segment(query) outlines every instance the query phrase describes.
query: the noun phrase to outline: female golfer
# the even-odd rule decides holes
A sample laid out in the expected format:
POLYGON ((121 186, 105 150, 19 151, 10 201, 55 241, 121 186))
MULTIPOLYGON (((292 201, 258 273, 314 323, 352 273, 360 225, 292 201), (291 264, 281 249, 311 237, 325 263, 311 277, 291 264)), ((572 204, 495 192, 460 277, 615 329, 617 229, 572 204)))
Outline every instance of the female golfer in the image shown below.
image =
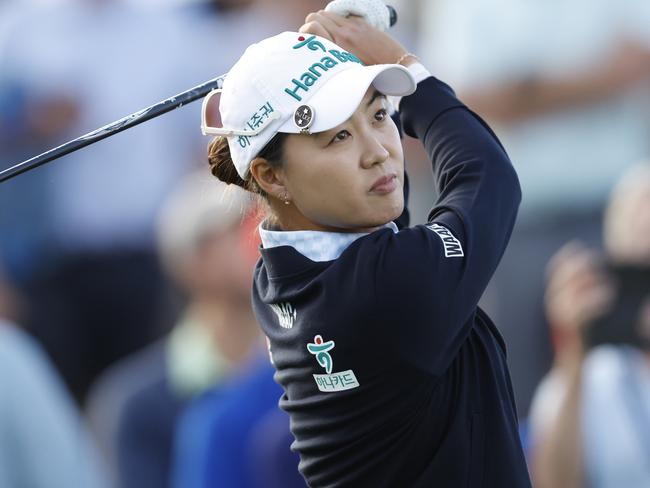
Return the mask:
POLYGON ((258 194, 268 202, 269 215, 261 225, 262 257, 256 268, 253 295, 255 313, 267 338, 277 381, 285 389, 279 405, 290 415, 294 449, 301 457, 299 469, 311 487, 483 487, 514 488, 531 486, 517 432, 517 418, 503 340, 491 321, 477 304, 507 245, 521 197, 517 176, 503 148, 487 125, 460 102, 449 87, 430 75, 417 59, 386 34, 372 28, 358 18, 345 18, 322 11, 310 15, 299 33, 287 32, 250 46, 226 77, 220 101, 221 128, 203 126, 205 132, 220 135, 209 144, 210 171, 218 178, 258 194), (402 131, 421 140, 433 164, 438 199, 425 224, 399 229, 394 223, 404 212, 404 166, 399 130, 389 115, 392 103, 398 104, 402 131))

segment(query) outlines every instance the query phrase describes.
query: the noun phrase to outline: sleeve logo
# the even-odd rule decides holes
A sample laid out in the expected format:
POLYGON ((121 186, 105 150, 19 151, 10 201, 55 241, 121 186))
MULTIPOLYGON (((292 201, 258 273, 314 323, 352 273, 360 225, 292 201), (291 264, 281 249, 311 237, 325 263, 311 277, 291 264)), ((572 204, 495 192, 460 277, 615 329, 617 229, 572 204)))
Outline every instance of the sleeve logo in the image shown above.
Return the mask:
POLYGON ((433 223, 425 226, 440 237, 443 243, 445 253, 445 257, 463 257, 464 255, 463 249, 459 240, 445 227, 437 223, 433 223))
POLYGON ((289 329, 293 327, 295 321, 297 316, 296 310, 290 303, 286 302, 287 303, 270 304, 271 309, 274 311, 277 316, 281 327, 289 329))

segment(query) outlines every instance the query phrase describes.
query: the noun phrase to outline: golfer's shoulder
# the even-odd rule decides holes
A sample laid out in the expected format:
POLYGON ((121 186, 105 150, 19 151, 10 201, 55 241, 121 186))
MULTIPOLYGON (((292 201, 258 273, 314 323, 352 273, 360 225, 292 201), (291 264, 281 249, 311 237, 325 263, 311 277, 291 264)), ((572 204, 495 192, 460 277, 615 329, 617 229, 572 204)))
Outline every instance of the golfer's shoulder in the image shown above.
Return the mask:
POLYGON ((358 240, 350 250, 347 263, 343 263, 345 268, 353 266, 358 269, 368 270, 375 279, 402 281, 406 275, 412 280, 420 276, 428 281, 440 266, 442 260, 449 259, 452 255, 462 257, 463 244, 449 228, 441 225, 432 225, 418 225, 395 231, 388 229, 380 229, 358 240))
POLYGON ((392 257, 401 255, 407 258, 416 258, 419 250, 425 250, 429 252, 433 249, 441 247, 444 237, 458 241, 456 237, 457 231, 454 226, 447 223, 430 222, 425 224, 418 224, 400 229, 386 228, 380 229, 359 240, 357 253, 361 256, 369 256, 377 259, 386 254, 392 257))

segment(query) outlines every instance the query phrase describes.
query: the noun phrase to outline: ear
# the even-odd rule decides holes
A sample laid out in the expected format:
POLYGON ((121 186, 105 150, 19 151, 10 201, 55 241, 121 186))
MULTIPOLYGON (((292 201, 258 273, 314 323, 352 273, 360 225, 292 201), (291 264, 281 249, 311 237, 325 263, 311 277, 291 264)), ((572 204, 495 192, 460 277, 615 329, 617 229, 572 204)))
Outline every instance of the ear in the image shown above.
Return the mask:
POLYGON ((256 158, 251 161, 250 172, 257 183, 266 194, 279 200, 286 198, 287 190, 284 184, 284 175, 281 168, 274 168, 265 158, 256 158))

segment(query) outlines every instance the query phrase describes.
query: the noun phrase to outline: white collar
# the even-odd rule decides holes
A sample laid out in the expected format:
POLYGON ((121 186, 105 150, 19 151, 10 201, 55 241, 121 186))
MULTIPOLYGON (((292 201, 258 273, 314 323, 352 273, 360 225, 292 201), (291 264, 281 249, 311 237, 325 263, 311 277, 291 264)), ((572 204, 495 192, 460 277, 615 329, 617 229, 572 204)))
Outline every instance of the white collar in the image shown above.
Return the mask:
MULTIPOLYGON (((286 231, 268 230, 264 228, 265 221, 259 225, 259 231, 263 247, 266 249, 282 246, 290 246, 304 256, 315 262, 321 262, 334 260, 338 258, 350 244, 359 238, 369 234, 367 233, 346 233, 319 231, 286 231)), ((390 221, 381 228, 388 228, 397 233, 398 229, 394 222, 390 221)))

